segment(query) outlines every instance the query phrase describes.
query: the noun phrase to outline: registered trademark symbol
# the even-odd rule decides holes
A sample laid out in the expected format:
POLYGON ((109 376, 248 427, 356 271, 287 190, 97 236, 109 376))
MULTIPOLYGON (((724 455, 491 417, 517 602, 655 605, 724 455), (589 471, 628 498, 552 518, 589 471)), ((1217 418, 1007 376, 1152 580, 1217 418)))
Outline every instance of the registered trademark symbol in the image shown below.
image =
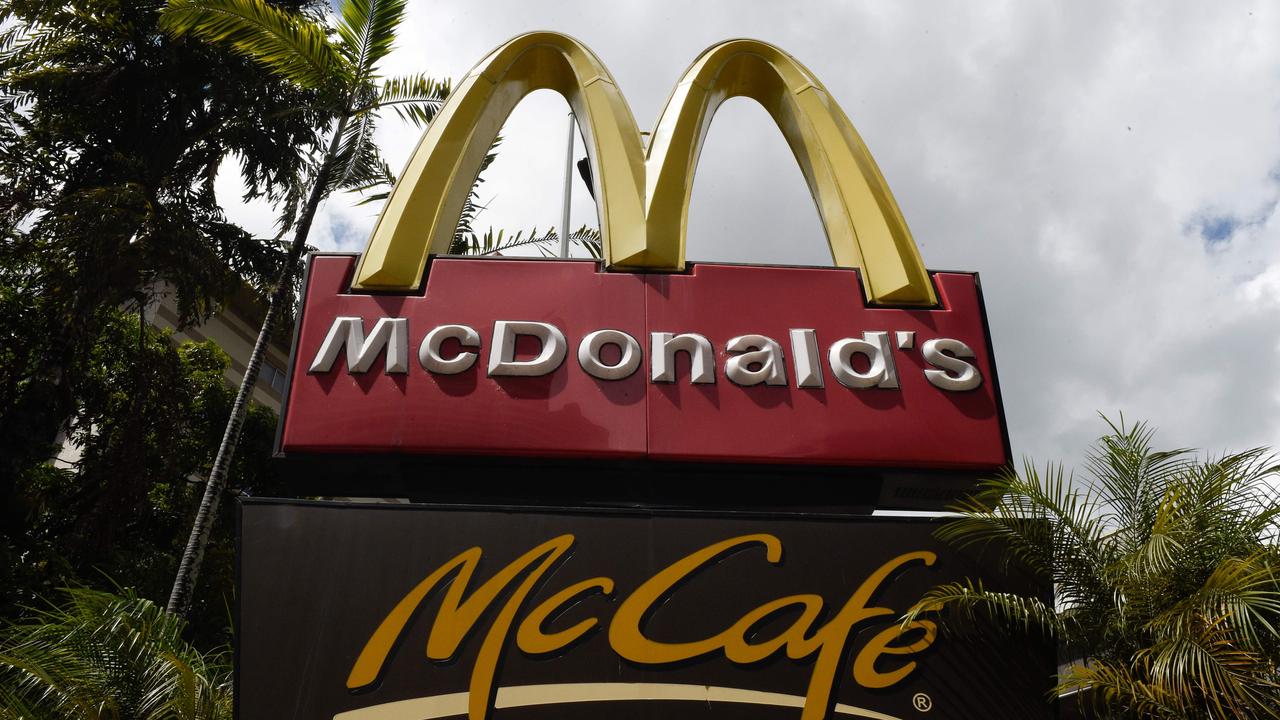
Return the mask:
POLYGON ((926 693, 917 693, 913 696, 912 701, 913 707, 920 712, 929 712, 933 706, 931 698, 926 693))

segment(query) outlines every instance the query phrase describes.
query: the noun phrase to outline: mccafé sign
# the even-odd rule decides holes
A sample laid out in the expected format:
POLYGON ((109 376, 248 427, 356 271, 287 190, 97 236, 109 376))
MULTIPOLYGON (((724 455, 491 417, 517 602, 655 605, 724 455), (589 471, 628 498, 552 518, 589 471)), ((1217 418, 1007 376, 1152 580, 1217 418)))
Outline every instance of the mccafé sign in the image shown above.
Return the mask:
POLYGON ((1003 466, 1010 458, 980 289, 975 274, 927 271, 887 184, 851 124, 817 79, 790 56, 764 42, 737 40, 716 45, 699 57, 678 83, 646 147, 613 78, 589 49, 555 32, 518 36, 489 55, 461 82, 428 129, 389 199, 363 255, 314 255, 307 274, 278 446, 284 456, 423 455, 583 458, 669 462, 801 464, 902 471, 948 471, 975 476, 1003 466), (506 116, 525 94, 544 87, 559 91, 573 107, 589 151, 603 238, 604 262, 444 257, 472 179, 506 116), (753 97, 769 110, 794 151, 822 217, 836 268, 685 264, 685 218, 699 148, 718 103, 733 96, 753 97))
MULTIPOLYGON (((937 554, 926 551, 902 554, 875 568, 825 624, 816 622, 824 610, 824 599, 814 595, 796 595, 776 599, 749 610, 726 629, 697 641, 672 643, 656 640, 647 635, 645 619, 703 567, 743 548, 759 545, 772 565, 781 562, 782 542, 772 534, 759 533, 726 539, 700 549, 656 572, 619 603, 608 623, 608 644, 616 655, 635 664, 660 666, 720 653, 733 664, 748 665, 784 652, 793 660, 815 659, 801 718, 821 718, 829 702, 837 668, 846 651, 852 628, 868 620, 893 614, 892 609, 867 606, 890 575, 914 563, 933 565, 937 554), (760 639, 756 632, 763 620, 789 609, 798 611, 798 620, 775 637, 760 639)), ((527 611, 513 628, 530 589, 574 547, 576 537, 567 533, 534 547, 477 588, 470 581, 484 550, 474 546, 434 570, 396 605, 375 631, 354 664, 346 686, 355 692, 373 686, 416 609, 453 574, 457 574, 430 629, 427 658, 445 662, 455 657, 463 636, 476 629, 471 621, 490 609, 486 604, 526 571, 525 581, 512 592, 485 636, 473 669, 469 689, 468 715, 476 720, 486 717, 495 673, 505 646, 514 637, 516 648, 530 657, 549 655, 565 650, 602 623, 600 617, 590 616, 567 629, 548 633, 546 623, 592 594, 612 596, 617 582, 609 576, 595 577, 572 584, 527 611)), ((936 624, 924 620, 883 629, 854 655, 852 678, 864 689, 888 689, 910 675, 917 665, 912 658, 931 646, 936 636, 936 624), (876 670, 877 660, 897 656, 901 660, 891 673, 876 670)))
POLYGON ((962 578, 980 579, 991 590, 1045 594, 1030 578, 1001 571, 997 553, 963 554, 932 537, 936 522, 895 519, 758 518, 701 514, 542 512, 250 500, 241 506, 239 528, 241 547, 238 699, 241 719, 301 717, 343 720, 534 718, 771 718, 803 720, 831 717, 894 719, 931 717, 1042 718, 1054 660, 1052 643, 1015 641, 976 626, 968 634, 942 633, 930 617, 903 627, 898 619, 930 586, 962 578))

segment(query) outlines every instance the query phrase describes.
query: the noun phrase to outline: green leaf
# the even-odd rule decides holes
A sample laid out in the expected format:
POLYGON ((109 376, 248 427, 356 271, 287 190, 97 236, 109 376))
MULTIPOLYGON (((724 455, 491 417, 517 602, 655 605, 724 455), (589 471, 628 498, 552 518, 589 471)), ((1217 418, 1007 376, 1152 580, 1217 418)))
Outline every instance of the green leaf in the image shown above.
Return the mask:
POLYGON ((373 143, 374 115, 370 113, 354 116, 345 126, 339 147, 333 159, 334 170, 330 173, 328 193, 338 190, 363 190, 394 183, 394 176, 373 143))
POLYGON ((345 0, 341 5, 337 31, 341 40, 339 50, 353 69, 353 78, 357 84, 362 84, 372 79, 377 63, 392 50, 398 27, 402 19, 406 4, 404 0, 345 0))
POLYGON ((953 616, 964 619, 957 627, 973 627, 976 620, 993 620, 998 624, 1024 632, 1036 632, 1052 636, 1061 635, 1064 631, 1063 622, 1051 607, 1038 598, 987 590, 981 580, 966 579, 931 588, 904 616, 901 623, 904 627, 926 614, 933 614, 948 610, 953 616))
POLYGON ((357 114, 391 106, 400 117, 420 127, 425 127, 442 107, 451 89, 449 80, 435 80, 424 73, 390 78, 384 81, 375 102, 354 110, 357 114))
POLYGON ((299 14, 284 11, 260 0, 171 0, 161 16, 161 27, 173 36, 192 35, 205 41, 229 47, 303 87, 330 90, 351 85, 355 70, 334 47, 321 27, 299 14))

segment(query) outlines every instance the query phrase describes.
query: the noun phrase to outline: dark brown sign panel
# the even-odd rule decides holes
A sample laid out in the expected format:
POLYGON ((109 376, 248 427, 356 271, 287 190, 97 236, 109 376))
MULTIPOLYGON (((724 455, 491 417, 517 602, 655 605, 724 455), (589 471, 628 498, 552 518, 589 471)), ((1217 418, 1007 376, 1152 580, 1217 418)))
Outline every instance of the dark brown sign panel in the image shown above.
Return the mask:
POLYGON ((948 633, 925 621, 901 631, 900 614, 934 584, 964 577, 979 578, 991 589, 1049 594, 1028 579, 999 572, 996 554, 962 554, 932 538, 933 520, 471 509, 247 500, 241 507, 237 701, 242 720, 287 718, 371 720, 599 718, 796 719, 1048 718, 1046 699, 1054 662, 1052 647, 988 632, 948 633))

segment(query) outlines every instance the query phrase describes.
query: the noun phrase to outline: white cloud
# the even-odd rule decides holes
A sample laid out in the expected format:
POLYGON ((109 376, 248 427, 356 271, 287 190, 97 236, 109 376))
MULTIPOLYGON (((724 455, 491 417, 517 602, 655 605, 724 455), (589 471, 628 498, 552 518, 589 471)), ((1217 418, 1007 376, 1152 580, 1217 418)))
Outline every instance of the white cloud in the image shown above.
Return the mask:
MULTIPOLYGON (((892 186, 930 267, 982 272, 1014 449, 1044 459, 1078 461, 1088 441, 1102 430, 1096 411, 1148 419, 1161 427, 1160 442, 1216 450, 1280 442, 1280 147, 1280 10, 1263 3, 1111 3, 995 2, 979 4, 703 2, 452 2, 414 2, 390 71, 458 77, 497 44, 520 32, 548 27, 574 35, 592 47, 611 68, 643 129, 652 122, 676 78, 701 49, 722 38, 758 37, 785 48, 816 72, 858 127, 892 186), (1202 234, 1211 220, 1227 235, 1212 244, 1202 234)), ((740 101, 725 105, 703 153, 690 216, 690 255, 702 259, 810 263, 824 260, 825 247, 814 207, 785 145, 760 110, 740 101)), ((484 191, 497 199, 482 221, 513 229, 558 224, 566 106, 554 96, 538 96, 517 109, 484 191)), ((326 228, 316 240, 356 250, 373 224, 374 212, 337 197, 325 205, 326 228)), ((419 133, 388 118, 377 135, 395 167, 406 159, 419 133)), ((581 191, 574 209, 575 224, 592 217, 581 191)))

